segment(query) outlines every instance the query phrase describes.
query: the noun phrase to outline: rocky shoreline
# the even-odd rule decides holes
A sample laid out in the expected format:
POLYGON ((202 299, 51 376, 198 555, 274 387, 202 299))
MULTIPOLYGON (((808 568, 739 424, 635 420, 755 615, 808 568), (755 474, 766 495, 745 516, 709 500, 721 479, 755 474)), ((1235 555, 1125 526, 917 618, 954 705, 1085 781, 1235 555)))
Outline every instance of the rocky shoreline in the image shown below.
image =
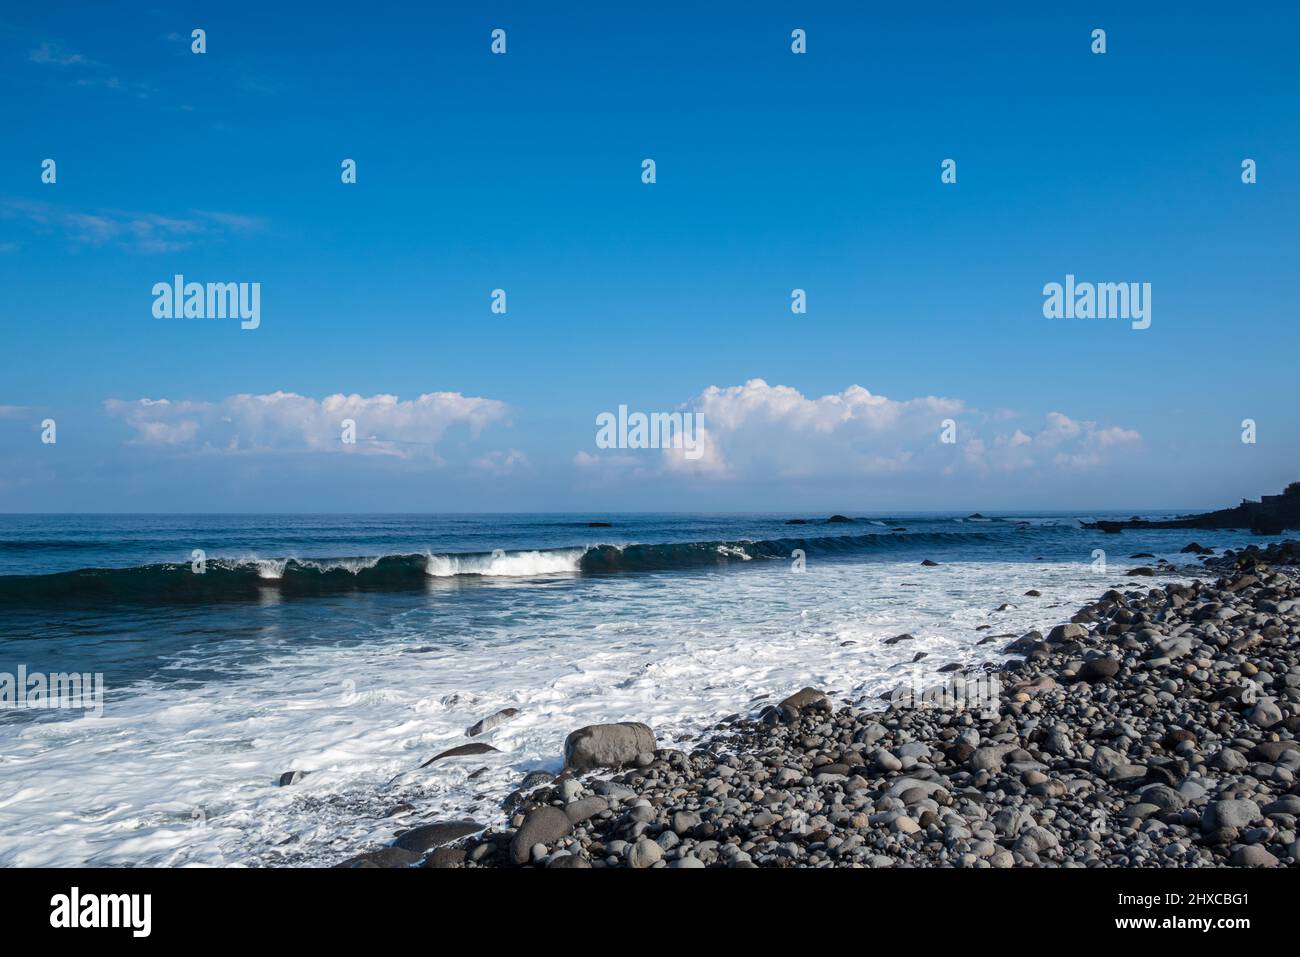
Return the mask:
POLYGON ((1035 630, 1008 644, 1002 666, 956 675, 937 689, 899 689, 877 710, 838 706, 819 690, 806 688, 755 716, 726 718, 690 752, 658 748, 652 728, 635 722, 578 729, 566 741, 563 773, 532 772, 506 801, 502 824, 441 820, 401 833, 393 845, 359 854, 339 866, 512 867, 1131 867, 1294 866, 1300 858, 1297 823, 1300 818, 1300 543, 1286 542, 1205 559, 1207 581, 1110 591, 1043 635, 1035 630))

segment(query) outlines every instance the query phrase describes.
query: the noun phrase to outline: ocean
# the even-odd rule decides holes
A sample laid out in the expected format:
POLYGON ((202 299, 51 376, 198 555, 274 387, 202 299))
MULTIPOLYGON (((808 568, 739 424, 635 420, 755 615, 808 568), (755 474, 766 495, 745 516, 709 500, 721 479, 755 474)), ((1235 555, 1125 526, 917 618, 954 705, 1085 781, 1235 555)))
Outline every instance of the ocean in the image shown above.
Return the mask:
MULTIPOLYGON (((1080 520, 1130 514, 851 515, 852 522, 827 522, 825 516, 689 514, 305 515, 0 515, 0 675, 102 674, 104 693, 99 709, 11 707, 0 710, 0 866, 328 865, 415 824, 452 817, 496 823, 501 801, 531 769, 559 770, 566 734, 588 723, 628 720, 650 723, 663 746, 685 747, 725 715, 756 710, 807 684, 858 702, 876 698, 901 682, 933 680, 943 664, 996 662, 1009 638, 977 642, 1067 620, 1078 605, 1119 584, 1143 551, 1187 567, 1196 557, 1179 552, 1191 540, 1217 549, 1273 540, 1238 532, 1155 530, 1110 535, 1080 528, 1080 520), (479 738, 497 751, 421 764, 466 741, 467 726, 505 707, 519 714, 479 738), (288 771, 305 772, 295 784, 278 786, 288 771), (915 640, 886 645, 884 639, 905 632, 915 640)), ((1192 572, 1137 580, 1146 588, 1192 572)))

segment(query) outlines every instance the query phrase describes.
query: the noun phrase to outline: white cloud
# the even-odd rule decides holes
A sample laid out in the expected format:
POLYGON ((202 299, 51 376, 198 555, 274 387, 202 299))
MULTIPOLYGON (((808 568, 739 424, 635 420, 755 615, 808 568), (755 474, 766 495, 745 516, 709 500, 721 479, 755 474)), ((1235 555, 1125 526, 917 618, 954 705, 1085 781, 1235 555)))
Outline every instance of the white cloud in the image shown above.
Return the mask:
POLYGON ((1091 468, 1104 464, 1108 451, 1141 441, 1137 431, 1072 419, 1061 412, 1049 412, 1037 433, 1029 425, 1007 432, 1009 418, 1025 418, 1000 409, 987 413, 968 407, 961 399, 936 396, 896 399, 876 394, 857 384, 821 397, 807 397, 794 388, 753 379, 739 386, 710 387, 682 407, 702 414, 701 446, 704 454, 692 459, 678 449, 632 454, 579 453, 574 462, 587 470, 598 469, 605 475, 641 476, 658 473, 740 481, 822 477, 844 478, 972 473, 981 475, 1030 469, 1091 468), (947 446, 939 440, 945 418, 957 421, 957 444, 947 446))
POLYGON ((900 401, 877 395, 856 384, 836 393, 810 399, 792 387, 752 379, 742 385, 726 387, 710 386, 688 406, 703 414, 704 455, 693 461, 674 451, 668 458, 675 471, 688 471, 717 478, 790 477, 824 474, 869 475, 898 472, 912 461, 917 444, 936 440, 943 419, 960 414, 964 406, 959 400, 930 396, 900 401))
POLYGON ((107 413, 122 418, 135 433, 133 444, 160 447, 197 448, 220 453, 297 451, 388 455, 403 458, 436 458, 434 449, 450 428, 463 425, 475 436, 486 426, 504 419, 508 408, 500 401, 447 392, 427 393, 409 401, 385 394, 370 396, 335 394, 319 400, 288 392, 279 391, 267 394, 238 394, 216 402, 158 399, 110 400, 105 403, 107 413), (356 444, 342 442, 345 419, 355 422, 356 444))

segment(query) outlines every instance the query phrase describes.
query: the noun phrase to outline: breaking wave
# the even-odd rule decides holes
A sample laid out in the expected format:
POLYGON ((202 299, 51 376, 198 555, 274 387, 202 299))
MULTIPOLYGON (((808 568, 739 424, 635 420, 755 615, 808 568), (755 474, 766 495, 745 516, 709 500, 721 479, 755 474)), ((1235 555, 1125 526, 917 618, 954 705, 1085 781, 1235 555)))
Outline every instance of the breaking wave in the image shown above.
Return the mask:
POLYGON ((427 588, 431 579, 484 578, 544 578, 548 576, 647 572, 729 565, 758 560, 790 559, 795 551, 824 556, 893 551, 897 548, 970 542, 984 536, 952 533, 907 534, 874 533, 861 535, 653 544, 601 544, 584 547, 475 553, 417 554, 322 559, 282 558, 210 558, 200 574, 188 563, 162 563, 120 568, 92 568, 50 574, 0 576, 0 606, 43 605, 53 602, 77 601, 138 604, 233 601, 257 599, 270 588, 285 596, 309 597, 355 591, 401 591, 427 588))

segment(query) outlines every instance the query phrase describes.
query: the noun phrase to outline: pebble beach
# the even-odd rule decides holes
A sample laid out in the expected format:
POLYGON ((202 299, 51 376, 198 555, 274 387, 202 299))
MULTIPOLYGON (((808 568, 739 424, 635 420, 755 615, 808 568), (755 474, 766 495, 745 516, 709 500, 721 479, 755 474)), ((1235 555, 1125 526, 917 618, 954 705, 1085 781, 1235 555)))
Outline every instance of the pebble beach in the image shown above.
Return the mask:
POLYGON ((498 820, 439 820, 400 832, 391 844, 360 849, 340 866, 465 868, 974 867, 1295 867, 1299 859, 1300 761, 1300 543, 1289 541, 1210 556, 1161 588, 1141 588, 1150 567, 1128 569, 1123 581, 1072 615, 1006 642, 1004 661, 946 675, 942 686, 886 693, 877 707, 846 704, 817 688, 795 690, 779 704, 721 720, 689 750, 661 748, 649 724, 626 722, 577 728, 564 743, 564 770, 531 772, 505 801, 498 820))

